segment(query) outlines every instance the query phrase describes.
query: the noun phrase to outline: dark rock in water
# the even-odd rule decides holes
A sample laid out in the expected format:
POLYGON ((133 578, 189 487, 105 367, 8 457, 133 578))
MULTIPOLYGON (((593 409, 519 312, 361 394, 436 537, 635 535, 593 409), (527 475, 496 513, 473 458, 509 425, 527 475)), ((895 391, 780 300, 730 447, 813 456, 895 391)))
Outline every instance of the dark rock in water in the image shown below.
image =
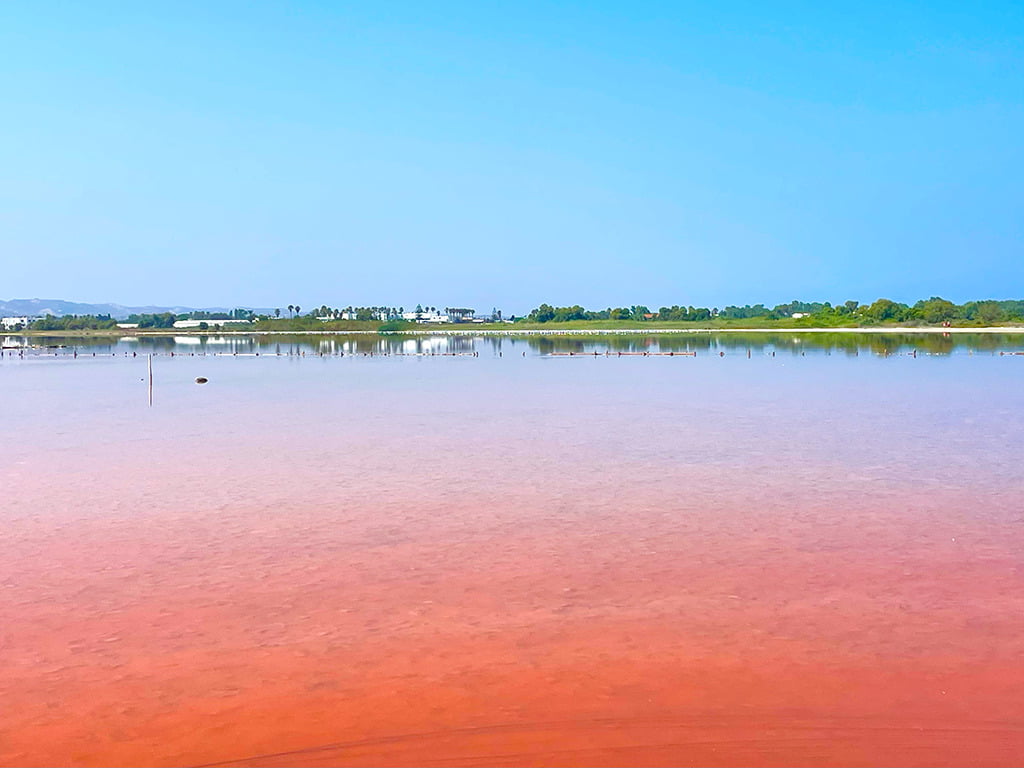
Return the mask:
POLYGON ((198 384, 204 384, 208 382, 208 379, 205 377, 196 377, 195 382, 198 384))

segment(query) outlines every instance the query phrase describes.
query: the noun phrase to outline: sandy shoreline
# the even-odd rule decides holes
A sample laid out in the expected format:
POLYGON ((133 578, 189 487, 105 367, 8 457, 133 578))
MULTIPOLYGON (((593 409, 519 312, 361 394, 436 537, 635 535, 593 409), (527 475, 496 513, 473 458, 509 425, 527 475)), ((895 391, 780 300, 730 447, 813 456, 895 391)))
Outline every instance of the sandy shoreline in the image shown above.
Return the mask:
MULTIPOLYGON (((1003 333, 1024 334, 1024 327, 944 328, 921 327, 909 328, 787 328, 717 328, 695 329, 563 329, 541 330, 543 329, 462 331, 460 330, 383 332, 388 334, 403 335, 413 334, 428 335, 608 335, 629 334, 649 335, 660 334, 703 334, 726 333, 808 333, 887 334, 920 334, 975 333, 994 334, 1003 333)), ((304 332, 313 335, 321 335, 317 332, 304 332)), ((332 332, 344 335, 353 332, 332 332)), ((273 334, 279 332, 263 332, 273 334)))
POLYGON ((831 328, 823 327, 801 328, 666 328, 578 329, 553 328, 549 329, 414 329, 398 331, 360 330, 292 330, 198 331, 175 329, 142 332, 52 331, 25 331, 8 333, 12 336, 37 337, 51 336, 88 338, 93 337, 128 338, 182 336, 350 336, 355 335, 486 336, 617 335, 722 334, 749 333, 780 334, 822 334, 827 333, 852 334, 1024 334, 1024 326, 970 328, 964 327, 853 327, 831 328))

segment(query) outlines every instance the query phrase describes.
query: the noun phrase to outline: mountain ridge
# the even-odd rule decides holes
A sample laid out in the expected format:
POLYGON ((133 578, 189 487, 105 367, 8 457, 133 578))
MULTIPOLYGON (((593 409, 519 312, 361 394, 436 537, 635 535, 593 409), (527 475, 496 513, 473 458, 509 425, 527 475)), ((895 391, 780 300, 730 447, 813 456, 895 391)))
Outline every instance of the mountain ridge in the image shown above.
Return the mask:
MULTIPOLYGON (((133 314, 156 314, 166 312, 181 314, 195 311, 216 312, 229 312, 235 308, 214 307, 159 306, 155 305, 137 306, 128 306, 112 303, 96 303, 74 302, 61 299, 20 299, 0 300, 0 313, 4 316, 44 316, 48 314, 55 316, 74 315, 109 315, 115 319, 123 319, 133 314)), ((273 314, 273 310, 251 307, 239 307, 263 313, 273 314)))

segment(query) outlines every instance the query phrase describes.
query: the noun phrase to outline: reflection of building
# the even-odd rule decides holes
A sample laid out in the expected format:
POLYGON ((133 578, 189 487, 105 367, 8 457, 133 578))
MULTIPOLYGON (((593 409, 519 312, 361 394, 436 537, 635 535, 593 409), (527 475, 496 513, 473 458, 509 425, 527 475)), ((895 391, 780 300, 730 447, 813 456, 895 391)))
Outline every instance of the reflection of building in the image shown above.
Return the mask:
POLYGON ((404 339, 402 342, 401 351, 406 354, 434 354, 443 353, 448 351, 448 338, 440 336, 428 336, 412 339, 404 339))
POLYGON ((474 352, 476 338, 468 336, 439 336, 423 335, 413 338, 395 339, 390 348, 393 351, 403 354, 437 355, 457 353, 464 354, 474 352))
POLYGON ((476 338, 470 336, 463 335, 448 337, 448 351, 454 353, 470 353, 475 351, 476 338))

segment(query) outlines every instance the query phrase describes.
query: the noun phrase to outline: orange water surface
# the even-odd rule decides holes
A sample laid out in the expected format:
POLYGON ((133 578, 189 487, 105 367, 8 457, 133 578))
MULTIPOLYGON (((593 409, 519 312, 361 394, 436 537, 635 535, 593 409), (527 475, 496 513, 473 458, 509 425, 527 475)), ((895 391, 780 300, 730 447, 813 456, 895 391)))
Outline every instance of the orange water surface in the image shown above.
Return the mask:
POLYGON ((510 356, 483 361, 167 362, 152 409, 138 397, 136 370, 126 362, 10 367, 2 372, 34 410, 14 417, 20 447, 5 458, 0 576, 0 762, 4 765, 1012 765, 1024 762, 1024 504, 1021 500, 1019 372, 943 361, 929 368, 819 359, 786 368, 763 360, 753 377, 708 358, 686 369, 607 360, 591 366, 510 356), (190 383, 200 372, 212 380, 205 389, 190 383))

